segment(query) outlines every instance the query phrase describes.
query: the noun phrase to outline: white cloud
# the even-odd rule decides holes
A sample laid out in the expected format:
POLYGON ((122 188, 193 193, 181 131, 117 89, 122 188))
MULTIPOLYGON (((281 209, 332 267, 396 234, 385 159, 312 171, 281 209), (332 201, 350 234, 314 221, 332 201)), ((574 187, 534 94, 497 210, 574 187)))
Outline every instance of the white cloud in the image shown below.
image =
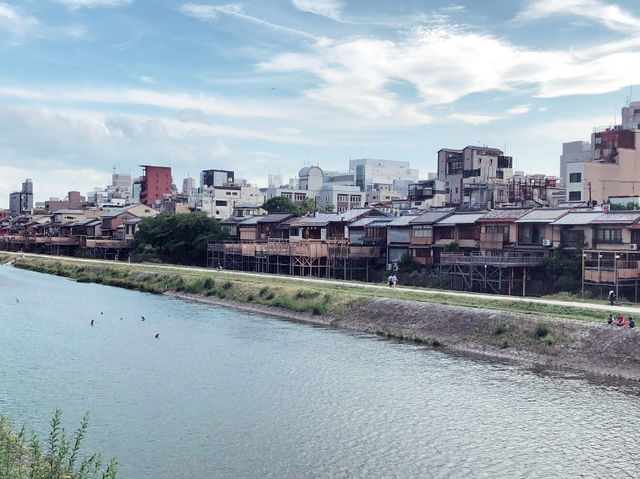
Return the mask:
POLYGON ((58 3, 69 7, 73 9, 82 8, 114 7, 121 7, 130 5, 132 2, 132 0, 54 0, 58 3))
POLYGON ((152 77, 148 76, 140 76, 139 79, 141 82, 147 84, 152 85, 156 84, 156 82, 152 77))
POLYGON ((241 6, 236 4, 216 5, 185 4, 180 7, 180 11, 185 15, 204 21, 211 21, 215 20, 221 15, 227 15, 274 30, 314 40, 318 40, 318 38, 303 31, 289 27, 269 22, 259 18, 248 15, 244 12, 241 6))
POLYGON ((599 0, 532 0, 529 4, 516 18, 518 20, 528 21, 540 19, 555 15, 573 15, 589 19, 603 24, 612 29, 624 31, 640 31, 640 20, 622 9, 618 5, 612 4, 607 4, 599 0))
POLYGON ((480 33, 451 25, 445 27, 417 27, 400 40, 385 40, 374 38, 359 38, 313 45, 310 50, 302 53, 283 53, 258 65, 263 72, 305 72, 314 74, 321 81, 306 92, 307 96, 319 102, 353 112, 366 118, 387 118, 411 105, 416 122, 426 120, 429 115, 427 108, 437 105, 450 104, 470 94, 497 91, 509 92, 517 89, 527 95, 549 98, 580 94, 594 94, 615 91, 628 85, 629 78, 640 78, 640 49, 630 47, 634 42, 609 43, 592 48, 586 47, 569 51, 555 50, 531 50, 485 33, 480 33), (413 86, 419 99, 404 98, 389 87, 400 81, 413 86))
POLYGON ((20 34, 24 33, 29 29, 39 24, 36 18, 25 13, 19 8, 0 1, 0 30, 5 29, 14 34, 20 34))
POLYGON ((499 116, 476 114, 471 114, 455 113, 447 115, 447 119, 459 121, 475 125, 481 125, 488 124, 501 118, 499 116))
POLYGON ((343 7, 342 2, 335 0, 292 0, 293 6, 298 10, 329 18, 337 21, 341 21, 341 11, 343 7))
POLYGON ((521 104, 523 105, 518 105, 513 107, 506 110, 505 111, 506 114, 511 116, 520 115, 528 113, 531 109, 531 104, 521 104))

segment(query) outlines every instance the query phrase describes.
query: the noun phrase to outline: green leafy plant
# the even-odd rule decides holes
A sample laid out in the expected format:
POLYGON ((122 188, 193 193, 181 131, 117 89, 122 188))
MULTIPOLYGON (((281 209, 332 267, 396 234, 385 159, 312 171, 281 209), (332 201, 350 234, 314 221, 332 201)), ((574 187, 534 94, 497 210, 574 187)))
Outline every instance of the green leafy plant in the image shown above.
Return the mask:
POLYGON ((47 442, 43 445, 33 432, 28 436, 24 427, 17 433, 13 432, 13 422, 5 417, 0 415, 0 479, 115 479, 117 472, 117 463, 113 458, 103 470, 101 454, 93 454, 87 457, 81 458, 81 445, 87 431, 89 417, 88 412, 84 415, 78 428, 70 439, 62 425, 62 414, 60 410, 56 410, 51 421, 51 430, 47 442))

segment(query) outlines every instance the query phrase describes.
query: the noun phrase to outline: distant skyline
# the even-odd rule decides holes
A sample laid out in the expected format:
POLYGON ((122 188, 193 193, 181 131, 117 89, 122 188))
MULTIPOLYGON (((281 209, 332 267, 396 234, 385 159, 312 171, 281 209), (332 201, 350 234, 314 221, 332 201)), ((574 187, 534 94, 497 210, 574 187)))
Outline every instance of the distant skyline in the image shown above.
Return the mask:
POLYGON ((285 182, 307 163, 331 170, 347 170, 349 159, 364 157, 408 161, 423 174, 436 171, 436 152, 442 147, 455 148, 480 144, 501 148, 514 158, 516 169, 557 175, 563 141, 588 140, 594 127, 620 122, 620 108, 629 100, 640 100, 640 5, 637 1, 569 0, 422 1, 252 0, 224 3, 157 0, 0 0, 0 208, 7 208, 9 192, 18 190, 25 178, 33 178, 35 201, 64 196, 70 190, 86 191, 109 184, 112 171, 140 176, 140 164, 171 166, 177 188, 188 174, 197 179, 202 168, 234 169, 237 177, 266 186, 268 173, 282 173, 285 182))

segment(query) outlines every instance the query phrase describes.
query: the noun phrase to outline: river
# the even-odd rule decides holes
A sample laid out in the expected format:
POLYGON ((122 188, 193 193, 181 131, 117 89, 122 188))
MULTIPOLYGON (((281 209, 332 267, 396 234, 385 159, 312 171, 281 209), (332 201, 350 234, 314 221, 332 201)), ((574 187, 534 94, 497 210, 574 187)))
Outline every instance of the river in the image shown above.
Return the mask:
POLYGON ((119 459, 119 477, 136 479, 285 478, 461 478, 640 477, 640 388, 637 384, 595 381, 578 374, 535 371, 522 366, 463 357, 420 346, 278 320, 274 318, 94 284, 79 284, 67 279, 20 270, 7 265, 0 268, 0 412, 31 426, 45 439, 54 409, 62 409, 67 430, 75 430, 84 411, 91 411, 86 450, 119 459))

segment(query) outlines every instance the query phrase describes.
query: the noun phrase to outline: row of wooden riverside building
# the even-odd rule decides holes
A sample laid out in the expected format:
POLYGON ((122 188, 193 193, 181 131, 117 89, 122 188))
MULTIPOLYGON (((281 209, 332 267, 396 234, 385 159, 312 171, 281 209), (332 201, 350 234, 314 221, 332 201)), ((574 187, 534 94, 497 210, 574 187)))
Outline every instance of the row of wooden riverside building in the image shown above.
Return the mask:
POLYGON ((637 302, 640 277, 640 211, 607 211, 595 208, 570 208, 496 209, 488 211, 457 211, 451 208, 436 208, 417 215, 392 216, 373 208, 359 208, 337 214, 329 213, 300 217, 290 214, 272 214, 223 220, 221 224, 229 236, 227 241, 208 244, 207 266, 237 270, 343 279, 369 279, 370 271, 378 269, 396 270, 404 258, 410 258, 439 276, 443 286, 453 289, 524 295, 528 293, 527 281, 531 274, 543 266, 544 259, 560 250, 565 255, 576 255, 582 259, 582 289, 613 290, 637 302))

